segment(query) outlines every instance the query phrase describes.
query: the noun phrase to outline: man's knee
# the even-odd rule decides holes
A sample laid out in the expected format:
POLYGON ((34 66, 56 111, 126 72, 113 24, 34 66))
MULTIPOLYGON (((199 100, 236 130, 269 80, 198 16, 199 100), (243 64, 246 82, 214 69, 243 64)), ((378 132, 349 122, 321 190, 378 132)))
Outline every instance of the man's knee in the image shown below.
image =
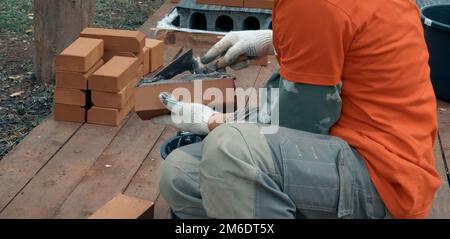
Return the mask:
POLYGON ((205 140, 203 146, 203 158, 200 164, 200 184, 203 202, 206 211, 210 217, 217 218, 251 218, 255 216, 255 186, 258 182, 258 176, 261 172, 273 173, 274 166, 268 146, 257 125, 249 124, 226 124, 215 129, 205 140))
POLYGON ((204 141, 203 150, 203 154, 216 153, 220 153, 232 151, 235 145, 244 143, 242 136, 243 132, 239 131, 236 127, 237 124, 223 124, 215 129, 208 135, 204 141))
POLYGON ((171 206, 175 207, 178 205, 183 205, 184 202, 179 202, 187 195, 194 195, 199 194, 198 189, 198 169, 199 159, 194 158, 183 150, 177 149, 170 154, 162 163, 160 170, 160 180, 159 185, 161 193, 171 206))
POLYGON ((181 155, 179 150, 176 150, 170 154, 162 163, 160 169, 160 176, 159 187, 160 191, 163 196, 167 201, 171 201, 173 197, 175 199, 178 191, 178 186, 183 180, 184 176, 179 169, 175 166, 174 162, 176 162, 178 157, 182 156, 181 155))
POLYGON ((214 175, 223 177, 228 174, 238 175, 247 172, 252 169, 259 169, 263 171, 272 171, 273 167, 273 162, 271 156, 270 150, 264 137, 260 132, 260 128, 255 124, 224 124, 212 131, 205 140, 203 146, 203 158, 200 167, 200 172, 206 172, 210 175, 214 175))
POLYGON ((224 124, 212 131, 207 137, 204 142, 203 149, 203 157, 202 161, 200 165, 200 171, 204 170, 214 175, 221 174, 225 172, 219 172, 228 168, 227 164, 233 163, 232 160, 244 160, 244 158, 239 156, 247 154, 248 148, 244 139, 243 132, 242 132, 236 128, 236 124, 224 124))

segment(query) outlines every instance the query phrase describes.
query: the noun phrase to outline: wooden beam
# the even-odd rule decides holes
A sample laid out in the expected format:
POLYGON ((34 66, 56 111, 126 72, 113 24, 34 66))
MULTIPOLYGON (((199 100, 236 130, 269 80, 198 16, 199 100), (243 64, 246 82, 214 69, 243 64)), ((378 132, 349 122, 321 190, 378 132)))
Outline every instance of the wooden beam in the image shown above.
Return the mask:
POLYGON ((178 130, 173 127, 166 127, 156 143, 152 148, 150 152, 137 172, 131 180, 129 184, 125 190, 124 189, 124 194, 130 196, 140 198, 151 201, 155 202, 159 195, 159 186, 160 170, 160 166, 163 160, 160 153, 160 149, 163 143, 167 140, 175 135, 178 130))
POLYGON ((0 162, 0 212, 7 206, 30 181, 66 143, 76 132, 82 126, 79 123, 55 122, 51 116, 38 126, 17 146, 7 155, 0 162))
POLYGON ((17 195, 0 214, 0 218, 27 218, 32 219, 51 218, 66 199, 72 192, 83 178, 105 149, 113 140, 122 127, 128 122, 128 118, 118 127, 110 127, 88 124, 84 124, 65 144, 52 158, 17 195))
POLYGON ((156 26, 158 21, 160 20, 174 8, 178 4, 173 3, 170 1, 166 1, 157 11, 152 14, 149 18, 138 30, 145 33, 148 37, 155 38, 155 32, 154 30, 156 26))
POLYGON ((54 81, 54 56, 63 50, 79 36, 80 31, 90 24, 93 20, 95 8, 95 0, 73 0, 69 1, 53 0, 34 0, 34 33, 35 41, 34 64, 36 77, 42 82, 50 83, 54 81))
POLYGON ((132 113, 128 122, 120 131, 114 139, 104 151, 77 186, 65 201, 53 217, 56 218, 73 218, 77 219, 84 218, 88 218, 112 198, 124 190, 144 160, 151 149, 148 145, 153 145, 163 131, 163 127, 142 120, 134 113, 132 113))

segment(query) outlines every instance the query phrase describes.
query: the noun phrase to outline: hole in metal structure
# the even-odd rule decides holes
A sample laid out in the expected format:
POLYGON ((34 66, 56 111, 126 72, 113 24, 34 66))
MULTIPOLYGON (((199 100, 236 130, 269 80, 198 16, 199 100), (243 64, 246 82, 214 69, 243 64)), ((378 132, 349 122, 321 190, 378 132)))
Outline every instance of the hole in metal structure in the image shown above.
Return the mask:
POLYGON ((260 24, 259 20, 255 17, 249 17, 245 19, 243 23, 243 30, 259 30, 260 28, 260 24))
POLYGON ((268 28, 271 30, 272 30, 272 21, 271 21, 268 28))
POLYGON ((172 25, 178 27, 180 27, 180 16, 178 16, 172 21, 172 25))
POLYGON ((207 29, 207 21, 206 16, 202 13, 193 13, 190 18, 190 29, 205 30, 207 29))
POLYGON ((215 26, 215 30, 218 31, 223 32, 227 32, 232 31, 234 27, 234 23, 232 18, 228 16, 224 15, 222 15, 217 18, 215 26))

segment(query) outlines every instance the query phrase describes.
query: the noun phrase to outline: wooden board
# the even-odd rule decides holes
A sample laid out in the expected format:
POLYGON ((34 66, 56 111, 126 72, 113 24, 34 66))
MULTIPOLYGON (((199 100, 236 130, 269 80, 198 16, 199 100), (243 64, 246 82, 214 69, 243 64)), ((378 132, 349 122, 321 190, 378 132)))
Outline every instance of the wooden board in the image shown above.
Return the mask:
POLYGON ((4 209, 19 192, 24 187, 25 187, 37 172, 43 168, 46 164, 65 144, 81 126, 81 124, 75 123, 56 122, 50 117, 30 132, 25 139, 0 161, 0 212, 4 209))
POLYGON ((125 195, 136 197, 151 201, 156 201, 159 195, 159 168, 162 162, 162 158, 160 152, 161 145, 167 140, 175 135, 177 131, 177 129, 173 127, 166 127, 164 131, 161 135, 149 154, 137 172, 132 179, 124 192, 125 195))
MULTIPOLYGON (((0 218, 51 218, 70 193, 71 193, 89 169, 110 143, 122 126, 112 127, 84 124, 77 132, 46 165, 42 170, 37 173, 34 177, 4 210, 0 215, 0 218)), ((128 119, 125 119, 122 125, 126 123, 128 119)), ((86 196, 92 197, 95 195, 87 195, 86 196)))
POLYGON ((131 117, 128 123, 124 126, 87 173, 75 189, 65 201, 55 215, 56 218, 87 218, 103 205, 125 189, 131 179, 146 157, 150 150, 162 132, 162 127, 155 125, 150 122, 143 122, 136 114, 132 113, 131 117), (95 195, 95 197, 86 197, 86 195, 95 195))
MULTIPOLYGON (((450 186, 446 175, 446 171, 444 166, 444 162, 442 156, 442 152, 440 148, 439 142, 436 142, 435 149, 435 154, 436 166, 438 170, 441 177, 442 183, 441 187, 436 195, 434 200, 432 209, 430 213, 429 218, 450 218, 450 186)), ((450 103, 446 103, 441 100, 438 104, 439 129, 444 147, 444 152, 446 156, 447 160, 447 165, 448 163, 450 167, 450 163, 448 160, 450 157, 450 103)))
MULTIPOLYGON (((158 198, 159 194, 158 181, 159 183, 159 167, 162 160, 160 153, 160 148, 163 143, 177 132, 175 128, 169 127, 160 126, 162 133, 159 138, 155 145, 151 149, 151 151, 138 170, 138 171, 134 176, 127 187, 124 191, 124 194, 152 201, 154 201, 158 198)), ((174 59, 179 54, 184 50, 179 47, 168 46, 165 52, 164 60, 166 65, 174 59)))

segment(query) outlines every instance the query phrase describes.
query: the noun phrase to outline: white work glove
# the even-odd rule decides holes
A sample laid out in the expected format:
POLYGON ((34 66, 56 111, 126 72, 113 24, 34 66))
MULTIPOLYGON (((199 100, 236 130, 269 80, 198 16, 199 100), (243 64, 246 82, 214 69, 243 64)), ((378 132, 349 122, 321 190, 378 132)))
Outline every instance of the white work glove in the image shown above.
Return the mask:
POLYGON ((161 102, 167 109, 171 111, 171 115, 166 115, 153 118, 151 121, 156 124, 172 125, 181 130, 201 135, 207 135, 210 131, 208 125, 209 120, 211 116, 219 112, 215 111, 209 107, 201 104, 195 103, 187 103, 178 101, 172 94, 166 92, 162 92, 159 96, 161 102))
POLYGON ((261 57, 269 55, 274 53, 274 49, 272 39, 272 30, 251 30, 247 31, 239 31, 231 32, 227 34, 206 53, 201 59, 202 64, 207 64, 211 62, 217 58, 224 55, 224 59, 226 63, 230 66, 235 63, 238 58, 242 55, 249 57, 261 57))

